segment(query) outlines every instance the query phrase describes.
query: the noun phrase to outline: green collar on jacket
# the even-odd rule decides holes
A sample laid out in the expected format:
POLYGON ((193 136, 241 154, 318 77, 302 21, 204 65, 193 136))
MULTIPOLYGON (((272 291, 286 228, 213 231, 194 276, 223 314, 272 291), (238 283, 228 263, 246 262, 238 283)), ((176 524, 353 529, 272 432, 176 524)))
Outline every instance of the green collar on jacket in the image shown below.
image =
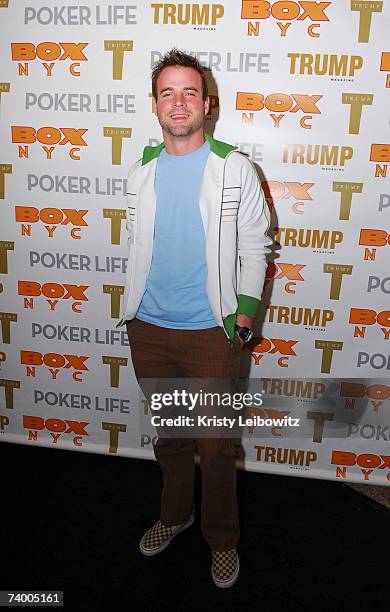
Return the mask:
MULTIPOLYGON (((211 136, 205 132, 205 138, 210 144, 210 149, 213 153, 222 158, 225 158, 229 152, 238 149, 236 147, 215 139, 211 136)), ((147 146, 144 148, 142 160, 142 165, 145 165, 151 161, 159 156, 162 150, 165 146, 163 142, 156 146, 147 146)))

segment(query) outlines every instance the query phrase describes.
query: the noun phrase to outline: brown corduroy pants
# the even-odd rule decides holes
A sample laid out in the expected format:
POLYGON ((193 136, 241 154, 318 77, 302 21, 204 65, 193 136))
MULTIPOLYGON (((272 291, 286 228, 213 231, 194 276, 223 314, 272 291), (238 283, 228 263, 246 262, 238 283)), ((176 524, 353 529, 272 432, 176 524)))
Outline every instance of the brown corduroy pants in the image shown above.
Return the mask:
MULTIPOLYGON (((236 487, 236 468, 234 447, 232 438, 159 438, 154 447, 155 456, 162 471, 163 481, 160 521, 167 526, 177 525, 186 521, 192 513, 195 474, 194 447, 196 446, 200 459, 201 478, 202 482, 201 525, 202 532, 211 549, 221 551, 235 548, 240 535, 236 487)), ((181 330, 164 328, 136 319, 126 323, 135 374, 142 387, 142 379, 183 378, 234 379, 238 377, 241 350, 239 338, 233 345, 229 344, 223 329, 219 327, 201 330, 181 330)))

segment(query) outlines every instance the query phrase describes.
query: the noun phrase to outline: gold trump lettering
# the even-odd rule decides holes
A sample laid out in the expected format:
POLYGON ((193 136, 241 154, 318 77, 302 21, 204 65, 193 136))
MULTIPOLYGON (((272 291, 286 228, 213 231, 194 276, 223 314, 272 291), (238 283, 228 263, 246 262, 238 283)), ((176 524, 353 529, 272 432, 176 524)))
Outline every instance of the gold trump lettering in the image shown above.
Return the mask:
POLYGON ((353 157, 353 148, 348 146, 309 144, 285 144, 283 147, 282 163, 303 164, 329 166, 344 166, 346 161, 353 157))
POLYGON ((334 264, 326 264, 326 262, 323 266, 323 272, 331 274, 330 299, 339 300, 342 282, 343 276, 352 274, 353 267, 352 265, 334 264))
POLYGON ((370 94, 342 93, 342 104, 350 104, 349 134, 359 134, 360 125, 363 105, 372 105, 374 96, 370 94))
POLYGON ((14 409, 14 402, 13 389, 20 389, 20 381, 12 380, 0 379, 0 386, 4 387, 5 393, 5 407, 8 409, 14 409))
POLYGON ((122 80, 123 76, 124 53, 127 52, 133 51, 133 40, 104 40, 104 51, 112 51, 113 55, 113 80, 122 80))
POLYGON ((260 446, 256 445, 253 447, 257 450, 256 457, 256 461, 261 461, 275 463, 287 464, 294 466, 298 465, 309 467, 311 462, 317 461, 317 453, 314 451, 300 449, 278 448, 266 446, 260 446))
POLYGON ((323 383, 314 383, 310 380, 288 379, 272 379, 262 378, 260 381, 260 388, 262 393, 275 395, 294 396, 308 399, 311 398, 317 399, 324 394, 326 387, 323 383))
POLYGON ((340 54, 342 55, 330 54, 322 54, 294 53, 288 53, 287 55, 290 60, 290 74, 304 74, 322 76, 326 75, 333 76, 354 76, 355 71, 361 69, 363 65, 363 56, 340 54))
POLYGON ((307 411, 307 419, 314 420, 314 428, 312 441, 318 443, 322 442, 324 426, 325 421, 333 421, 334 413, 328 413, 312 411, 307 411))
POLYGON ((368 43, 369 39, 371 26, 372 13, 377 12, 381 13, 383 6, 383 1, 379 1, 375 2, 371 1, 351 0, 351 10, 356 11, 360 13, 359 23, 359 27, 358 42, 368 43))
POLYGON ((7 174, 12 174, 12 164, 0 164, 0 199, 4 199, 5 197, 5 179, 4 175, 7 174))
POLYGON ((330 373, 332 362, 333 354, 334 350, 341 351, 343 346, 343 342, 333 341, 315 340, 315 349, 322 350, 321 373, 330 373))
POLYGON ((0 0, 0 8, 8 8, 9 0, 0 0))
POLYGON ((162 8, 163 19, 162 24, 173 24, 186 25, 190 23, 193 25, 215 25, 217 20, 223 17, 224 13, 224 6, 221 4, 188 4, 158 3, 152 3, 150 7, 154 10, 153 21, 155 25, 161 23, 160 18, 160 11, 162 8))
POLYGON ((315 309, 291 306, 268 305, 267 309, 268 319, 269 323, 280 323, 288 325, 300 325, 320 327, 326 327, 327 323, 334 319, 334 312, 331 310, 317 308, 315 309))
POLYGON ((127 366, 128 362, 128 358, 108 356, 102 356, 102 361, 104 365, 110 365, 110 383, 111 387, 119 388, 119 374, 121 366, 127 366))
POLYGON ((2 101, 1 94, 4 93, 8 93, 10 90, 10 83, 7 83, 4 82, 0 83, 0 113, 1 111, 1 99, 2 101))
POLYGON ((7 255, 9 250, 14 250, 14 242, 6 241, 0 241, 0 273, 4 273, 7 274, 8 272, 8 259, 7 255))
POLYGON ((122 147, 122 143, 124 138, 131 138, 132 128, 105 127, 104 126, 103 131, 104 137, 112 138, 112 165, 121 165, 122 147))
POLYGON ((17 313, 12 313, 0 312, 0 317, 3 343, 8 344, 11 342, 10 337, 10 322, 17 322, 17 313))
POLYGON ((127 432, 127 425, 125 424, 102 422, 102 430, 110 432, 110 438, 109 453, 117 453, 118 448, 119 444, 119 432, 127 432))
POLYGON ((126 211, 123 209, 103 209, 103 218, 107 219, 111 219, 111 244, 115 244, 119 245, 120 241, 121 223, 122 219, 126 219, 126 211))
POLYGON ((294 247, 298 246, 302 248, 310 247, 314 249, 334 249, 336 245, 341 243, 343 239, 343 232, 336 230, 332 230, 334 231, 306 228, 299 229, 295 228, 291 228, 275 227, 275 242, 278 244, 282 244, 282 239, 284 246, 290 246, 294 247))
POLYGON ((340 207, 339 220, 349 220, 352 200, 352 195, 355 193, 362 193, 363 187, 363 183, 356 183, 348 182, 334 181, 332 184, 332 191, 341 194, 340 207))
POLYGON ((110 285, 103 285, 103 294, 107 294, 111 295, 111 318, 118 319, 120 315, 120 299, 124 292, 124 286, 110 285))

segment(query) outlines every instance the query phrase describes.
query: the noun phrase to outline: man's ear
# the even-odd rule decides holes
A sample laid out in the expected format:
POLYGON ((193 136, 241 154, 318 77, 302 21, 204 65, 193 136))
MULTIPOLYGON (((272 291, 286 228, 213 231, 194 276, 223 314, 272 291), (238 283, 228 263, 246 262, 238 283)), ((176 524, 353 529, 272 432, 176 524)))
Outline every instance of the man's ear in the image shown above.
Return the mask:
POLYGON ((152 96, 152 113, 156 115, 156 100, 154 96, 152 94, 151 98, 152 96))
POLYGON ((205 115, 207 115, 209 111, 210 105, 210 100, 209 96, 207 96, 204 101, 204 109, 205 115))

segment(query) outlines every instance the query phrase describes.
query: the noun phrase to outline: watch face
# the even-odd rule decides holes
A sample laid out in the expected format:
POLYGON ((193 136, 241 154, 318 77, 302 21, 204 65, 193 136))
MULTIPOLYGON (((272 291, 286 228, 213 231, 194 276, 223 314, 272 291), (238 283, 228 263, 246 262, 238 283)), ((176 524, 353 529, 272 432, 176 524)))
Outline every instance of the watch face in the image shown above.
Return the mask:
POLYGON ((253 334, 252 330, 248 328, 244 327, 241 327, 238 332, 240 337, 245 341, 243 342, 247 342, 252 338, 253 334))
POLYGON ((248 329, 246 333, 245 340, 245 342, 249 342, 253 335, 253 334, 252 330, 248 329))

